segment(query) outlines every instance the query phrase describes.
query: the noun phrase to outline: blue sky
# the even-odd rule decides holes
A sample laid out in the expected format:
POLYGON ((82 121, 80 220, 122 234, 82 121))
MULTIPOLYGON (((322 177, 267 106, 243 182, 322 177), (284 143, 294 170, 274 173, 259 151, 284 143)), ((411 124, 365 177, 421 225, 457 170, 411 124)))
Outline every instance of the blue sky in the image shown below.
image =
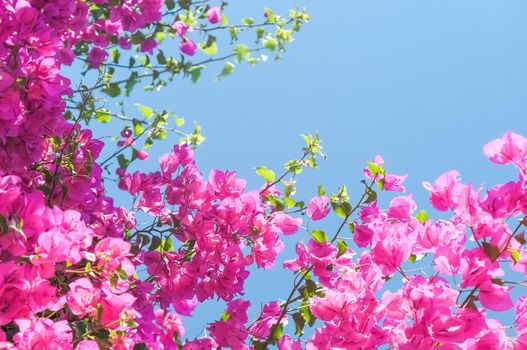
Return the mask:
MULTIPOLYGON (((133 101, 161 109, 168 109, 185 118, 190 125, 194 120, 200 124, 207 139, 197 152, 197 160, 206 175, 211 168, 234 170, 253 188, 260 185, 260 179, 254 173, 255 166, 264 165, 278 170, 282 164, 298 155, 302 146, 301 134, 319 131, 328 157, 315 172, 307 172, 298 179, 300 195, 306 198, 316 194, 316 183, 323 183, 328 190, 336 190, 339 185, 346 184, 356 196, 363 165, 376 154, 382 155, 390 172, 409 175, 406 185, 421 208, 429 208, 427 195, 421 184, 424 180, 432 181, 443 172, 456 168, 461 173, 464 181, 490 185, 516 179, 514 170, 487 162, 481 150, 484 144, 510 130, 527 135, 527 2, 522 0, 498 1, 353 1, 305 1, 299 2, 306 7, 312 19, 296 37, 282 59, 253 67, 239 66, 234 75, 217 82, 213 78, 221 67, 212 65, 198 84, 179 79, 160 92, 135 94, 133 101)), ((251 277, 246 294, 256 307, 262 302, 285 297, 292 286, 290 275, 281 271, 265 272, 258 271, 251 277)), ((260 16, 265 5, 282 12, 295 4, 289 1, 247 1, 232 2, 226 13, 233 23, 236 18, 260 16)), ((205 321, 217 318, 223 306, 208 306, 200 308, 196 319, 187 321, 188 337, 199 334, 205 321)), ((302 235, 287 241, 291 247, 302 235)), ((156 159, 161 153, 151 154, 151 160, 156 159)), ((170 140, 162 153, 170 149, 170 140)))

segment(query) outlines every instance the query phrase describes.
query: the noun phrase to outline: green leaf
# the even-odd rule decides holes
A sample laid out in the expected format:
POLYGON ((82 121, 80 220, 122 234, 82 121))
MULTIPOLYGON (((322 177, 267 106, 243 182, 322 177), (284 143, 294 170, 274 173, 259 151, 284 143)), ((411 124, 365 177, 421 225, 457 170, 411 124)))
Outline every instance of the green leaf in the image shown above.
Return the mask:
POLYGON ((510 251, 511 257, 514 262, 514 264, 518 263, 520 259, 520 254, 518 250, 513 249, 513 250, 510 251))
POLYGON ((169 237, 167 237, 164 243, 164 247, 163 245, 164 251, 168 251, 168 252, 172 251, 172 247, 173 247, 171 238, 169 237))
POLYGON ((173 117, 175 121, 175 123, 177 127, 181 127, 185 123, 185 119, 183 118, 178 117, 175 115, 173 115, 173 117))
POLYGON ((134 71, 134 72, 131 73, 128 79, 125 84, 125 96, 128 97, 132 91, 134 87, 138 82, 139 80, 137 79, 138 75, 138 73, 134 71))
POLYGON ((120 95, 121 91, 121 90, 118 84, 114 83, 109 84, 109 85, 102 89, 102 91, 111 97, 116 97, 120 95))
POLYGON ((267 49, 271 51, 274 51, 276 48, 277 42, 275 38, 270 37, 268 38, 263 40, 263 46, 267 49))
POLYGON ((284 199, 284 203, 285 207, 289 209, 290 208, 294 206, 295 202, 293 198, 289 197, 285 197, 284 199))
POLYGON ((134 130, 134 134, 135 136, 139 136, 143 134, 143 127, 140 121, 134 118, 133 121, 134 130))
POLYGON ((226 321, 230 319, 231 317, 231 315, 227 313, 224 310, 221 314, 221 319, 222 321, 226 321))
POLYGON ((311 312, 308 301, 302 301, 300 304, 300 308, 302 315, 304 319, 308 324, 311 328, 313 326, 316 320, 316 318, 311 312))
POLYGON ((273 171, 264 166, 261 166, 256 168, 256 173, 260 176, 268 183, 272 183, 274 180, 276 175, 275 174, 273 171))
POLYGON ((283 325, 281 324, 276 324, 270 328, 273 335, 273 339, 275 340, 279 340, 283 335, 283 325))
POLYGON ((231 74, 234 72, 235 66, 233 63, 229 62, 225 62, 221 72, 216 78, 218 80, 231 74))
POLYGON ((107 111, 103 110, 99 110, 95 112, 95 114, 96 120, 101 123, 108 123, 111 119, 111 114, 107 111))
POLYGON ((192 83, 196 83, 201 77, 201 72, 204 67, 205 69, 205 66, 203 65, 197 65, 199 66, 194 66, 190 68, 189 67, 188 73, 190 74, 192 83))
POLYGON ((203 42, 198 45, 199 48, 204 54, 212 56, 216 55, 217 51, 218 53, 218 48, 215 42, 214 42, 209 45, 206 44, 208 43, 203 42))
POLYGON ((255 22, 253 18, 242 18, 241 21, 244 25, 250 26, 251 25, 255 22))
POLYGON ((292 315, 293 321, 294 319, 295 329, 295 335, 299 337, 303 334, 303 330, 305 325, 305 321, 304 318, 300 312, 297 312, 292 315))
POLYGON ((331 204, 332 208, 336 215, 342 218, 347 218, 349 214, 350 212, 351 214, 351 205, 347 202, 341 203, 331 202, 331 204))
POLYGON ((300 174, 302 171, 302 165, 299 161, 295 160, 290 160, 289 162, 284 165, 284 168, 289 171, 293 174, 300 174))
POLYGON ((310 233, 311 237, 318 243, 323 243, 327 241, 328 239, 328 238, 324 232, 325 231, 319 230, 312 230, 310 233))
POLYGON ((110 54, 110 58, 114 64, 119 62, 120 54, 119 50, 115 49, 113 49, 110 54))
POLYGON ((408 257, 408 261, 413 262, 411 263, 415 263, 417 260, 417 256, 415 254, 411 254, 409 258, 408 257))
POLYGON ((343 254, 347 252, 348 247, 345 241, 341 240, 339 240, 337 244, 337 249, 338 253, 337 257, 339 257, 343 255, 343 254))
POLYGON ((236 56, 237 63, 242 61, 242 59, 249 57, 250 53, 249 48, 247 45, 243 44, 238 44, 233 51, 233 52, 236 56))
POLYGON ((258 27, 260 28, 256 28, 255 31, 257 37, 257 41, 261 40, 266 32, 264 28, 258 27))
POLYGON ((374 177, 376 177, 378 174, 383 172, 383 168, 378 165, 372 162, 368 162, 367 165, 368 169, 373 176, 374 177))
POLYGON ((150 119, 152 117, 153 113, 153 109, 149 107, 141 105, 142 104, 136 104, 137 107, 140 112, 146 119, 150 119))
POLYGON ((167 63, 166 58, 162 50, 159 50, 159 52, 156 57, 159 64, 163 65, 167 63))
POLYGON ((121 278, 123 280, 128 280, 128 276, 124 270, 123 270, 121 266, 119 266, 119 267, 116 271, 120 279, 121 278))
POLYGON ((428 213, 424 210, 422 210, 415 215, 417 216, 415 216, 418 221, 422 223, 426 223, 429 219, 428 213))
POLYGON ((173 10, 175 7, 175 0, 165 0, 165 4, 168 10, 173 10))
POLYGON ((129 164, 129 160, 127 160, 123 154, 120 154, 117 156, 117 160, 120 168, 125 169, 127 168, 129 164))
POLYGON ((325 190, 324 186, 323 186, 319 184, 318 187, 318 196, 324 196, 325 194, 325 190))
POLYGON ((151 243, 149 247, 149 251, 153 251, 157 249, 161 244, 162 242, 161 238, 158 236, 152 236, 151 243))
POLYGON ((189 9, 191 4, 192 4, 192 1, 190 0, 178 0, 178 3, 180 7, 187 10, 189 9))

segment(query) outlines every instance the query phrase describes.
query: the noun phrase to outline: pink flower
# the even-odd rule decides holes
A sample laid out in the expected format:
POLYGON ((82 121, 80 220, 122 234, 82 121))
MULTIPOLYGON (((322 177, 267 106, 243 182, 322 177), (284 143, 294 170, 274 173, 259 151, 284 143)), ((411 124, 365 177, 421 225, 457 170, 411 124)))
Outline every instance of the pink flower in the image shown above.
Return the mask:
POLYGON ((191 40, 187 38, 184 38, 180 43, 179 45, 181 52, 189 56, 193 56, 196 52, 197 47, 195 43, 191 40))
POLYGON ((390 217, 399 219, 408 220, 411 214, 416 208, 416 202, 412 199, 412 195, 407 196, 401 196, 393 198, 390 203, 390 207, 387 213, 390 217))
MULTIPOLYGON (((265 304, 257 321, 254 322, 249 328, 249 333, 254 336, 260 339, 266 339, 269 335, 271 327, 275 325, 282 312, 279 302, 275 301, 265 304)), ((285 325, 287 324, 287 315, 280 320, 280 324, 285 325)))
POLYGON ((355 224, 354 229, 354 233, 353 238, 358 247, 366 247, 370 245, 371 244, 374 232, 366 225, 355 224))
POLYGON ((55 322, 46 318, 42 318, 37 320, 23 319, 16 321, 20 331, 14 337, 15 343, 19 349, 45 350, 47 349, 68 350, 72 349, 71 344, 73 339, 72 332, 67 320, 55 322))
POLYGON ((97 47, 94 47, 89 53, 87 58, 89 66, 92 68, 98 68, 101 64, 101 63, 105 61, 108 56, 107 52, 104 50, 97 47))
POLYGON ((173 23, 172 27, 175 31, 177 35, 181 38, 189 31, 190 27, 184 22, 180 20, 178 20, 173 23))
POLYGON ((445 211, 454 206, 455 198, 457 198, 457 195, 460 190, 459 185, 459 178, 460 174, 456 171, 452 170, 438 177, 434 184, 432 185, 428 182, 423 182, 423 186, 430 192, 430 202, 434 208, 441 211, 445 211))
POLYGON ((100 349, 96 341, 92 340, 81 340, 83 341, 79 342, 75 349, 76 350, 98 350, 100 349))
POLYGON ((213 24, 215 24, 221 22, 222 19, 221 8, 217 6, 216 7, 212 7, 208 10, 207 15, 208 21, 213 24))
POLYGON ((308 205, 307 211, 307 215, 314 220, 318 220, 322 219, 327 216, 330 211, 329 204, 329 198, 324 196, 317 196, 312 198, 308 205))
POLYGON ((478 298, 483 307, 493 311, 499 311, 497 312, 505 311, 513 307, 513 303, 510 296, 509 292, 510 288, 503 287, 492 283, 485 283, 480 286, 478 298))
POLYGON ((297 218, 295 219, 288 215, 283 212, 275 212, 273 215, 273 221, 275 225, 279 232, 285 235, 290 235, 295 233, 298 231, 299 227, 302 223, 302 218, 297 218))
POLYGON ((81 316, 88 314, 93 314, 96 310, 96 305, 99 300, 99 295, 101 293, 97 290, 95 290, 92 284, 89 279, 85 278, 81 278, 76 280, 69 285, 70 289, 67 296, 68 305, 74 315, 81 316))
POLYGON ((138 150, 136 154, 137 158, 141 160, 146 160, 148 157, 148 153, 144 150, 138 150))
POLYGON ((100 303, 102 311, 101 314, 101 322, 106 328, 113 329, 117 329, 120 325, 120 321, 125 321, 133 320, 137 316, 135 311, 131 308, 136 299, 136 298, 128 293, 118 294, 109 293, 100 303))
POLYGON ((158 44, 154 39, 148 38, 147 38, 141 42, 140 47, 140 51, 143 52, 147 52, 152 55, 153 53, 153 48, 154 50, 157 46, 158 48, 158 44))
POLYGON ((500 164, 506 164, 511 162, 521 171, 524 176, 527 176, 527 139, 521 135, 516 134, 508 130, 501 139, 495 139, 484 146, 483 150, 486 156, 493 162, 500 164))

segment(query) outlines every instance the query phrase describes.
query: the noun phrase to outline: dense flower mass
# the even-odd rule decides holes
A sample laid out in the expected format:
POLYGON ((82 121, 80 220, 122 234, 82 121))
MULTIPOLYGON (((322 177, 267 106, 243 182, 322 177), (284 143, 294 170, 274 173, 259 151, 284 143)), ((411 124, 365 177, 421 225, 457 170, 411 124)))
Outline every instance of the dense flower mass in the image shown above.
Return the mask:
MULTIPOLYGON (((166 29, 184 55, 216 54, 216 36, 197 44, 198 32, 225 29, 234 41, 241 27, 254 29, 267 48, 281 47, 298 28, 285 26, 306 19, 305 14, 292 10, 288 21, 265 8, 265 23, 257 25, 247 17, 240 26, 226 26, 225 5, 217 6, 207 1, 114 0, 0 0, 0 309, 0 349, 155 349, 288 349, 527 349, 527 300, 510 292, 524 287, 527 264, 524 233, 527 211, 527 138, 511 132, 485 145, 484 153, 492 162, 516 166, 519 178, 487 189, 463 183, 454 169, 423 185, 430 193, 430 204, 439 211, 452 213, 452 218, 433 221, 424 210, 418 211, 412 195, 396 196, 386 209, 377 207, 377 191, 405 192, 404 176, 389 174, 380 155, 364 168, 364 191, 353 205, 344 186, 329 196, 321 186, 317 195, 306 202, 295 199, 295 182, 286 178, 300 173, 303 167, 316 167, 316 156, 322 155, 319 137, 305 136, 304 157, 287 163, 282 177, 262 166, 257 171, 266 184, 252 191, 234 172, 215 170, 204 176, 194 160, 195 133, 159 159, 159 170, 150 172, 128 170, 130 160, 148 160, 148 153, 136 145, 144 126, 137 118, 122 131, 114 157, 131 148, 134 159, 118 158, 117 186, 133 198, 132 209, 119 208, 107 194, 102 180, 109 171, 108 160, 100 159, 104 144, 85 126, 89 112, 102 121, 110 116, 110 111, 94 112, 96 99, 86 90, 72 88, 62 69, 78 58, 106 79, 118 65, 118 50, 131 50, 153 56, 172 74, 186 73, 194 79, 202 66, 189 66, 184 56, 180 61, 166 58, 160 48, 166 29), (299 230, 309 232, 296 246, 296 255, 281 265, 294 274, 291 295, 263 304, 255 319, 244 286, 253 268, 272 269, 276 264, 278 254, 284 250, 283 236, 299 234, 299 230), (212 298, 226 303, 225 311, 206 327, 206 335, 193 339, 185 332, 183 316, 194 316, 198 305, 212 298), (335 216, 342 221, 330 235, 309 226, 335 216), (505 310, 516 314, 511 323, 493 316, 505 310), (77 117, 66 103, 80 97, 77 117), (275 37, 261 28, 276 24, 275 37), (170 15, 170 23, 161 21, 170 15)), ((145 119, 156 119, 154 138, 167 129, 157 127, 167 116, 142 106, 145 119)), ((231 56, 239 61, 250 58, 250 50, 244 45, 236 47, 231 56)), ((107 79, 101 85, 111 97, 120 85, 107 79)), ((136 83, 137 73, 125 85, 125 90, 136 83)), ((225 65, 223 75, 232 72, 232 63, 225 65)))

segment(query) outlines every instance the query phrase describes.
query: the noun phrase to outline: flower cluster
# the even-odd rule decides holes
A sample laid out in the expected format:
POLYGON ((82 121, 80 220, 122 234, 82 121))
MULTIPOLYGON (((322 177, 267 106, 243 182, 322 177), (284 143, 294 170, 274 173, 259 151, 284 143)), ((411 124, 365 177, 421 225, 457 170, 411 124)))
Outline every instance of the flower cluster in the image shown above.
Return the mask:
MULTIPOLYGON (((190 33, 218 29, 226 22, 222 7, 199 1, 193 13, 187 1, 178 1, 181 10, 164 11, 176 7, 175 1, 149 0, 0 0, 0 241, 0 349, 186 349, 266 349, 271 345, 283 349, 371 349, 388 346, 395 349, 522 349, 527 347, 527 298, 512 298, 511 288, 522 288, 526 281, 508 276, 527 274, 527 256, 522 228, 527 223, 527 138, 510 132, 484 146, 484 152, 492 162, 516 166, 519 178, 486 190, 462 183, 458 172, 451 170, 426 186, 433 208, 454 214, 451 219, 434 221, 418 208, 411 195, 395 196, 387 209, 378 208, 375 189, 404 192, 404 177, 386 172, 383 159, 378 155, 364 168, 365 188, 357 204, 351 205, 345 187, 328 197, 323 189, 306 203, 294 200, 294 181, 285 181, 285 176, 298 174, 304 166, 316 168, 315 154, 321 154, 320 139, 305 136, 304 158, 287 163, 282 177, 262 166, 258 171, 267 182, 259 190, 246 190, 246 183, 232 172, 215 170, 205 177, 196 165, 192 148, 182 143, 159 159, 159 172, 127 171, 127 164, 117 169, 118 187, 133 197, 132 210, 117 207, 106 193, 103 181, 104 161, 99 160, 104 144, 82 125, 94 98, 81 90, 78 117, 66 116, 66 99, 75 94, 60 70, 78 56, 91 68, 99 68, 117 48, 152 54, 164 37, 163 15, 175 15, 167 32, 178 37, 180 52, 192 57, 198 47, 213 53, 216 38, 207 34, 205 45, 196 45, 190 33), (309 241, 296 244, 296 256, 282 265, 295 274, 293 290, 286 300, 265 303, 256 319, 249 321, 250 302, 241 298, 251 267, 272 269, 284 247, 283 236, 297 233, 301 229, 309 232, 309 241), (198 304, 216 298, 227 303, 219 319, 207 326, 207 336, 186 340, 182 316, 192 316, 198 304), (319 224, 332 212, 343 220, 330 238, 321 230, 302 227, 303 217, 319 224), (513 310, 516 316, 512 325, 490 317, 490 312, 513 310), (153 220, 145 227, 137 223, 136 216, 153 220), (297 340, 286 334, 293 323, 297 340), (305 333, 305 325, 316 328, 305 333)), ((266 23, 257 26, 247 17, 242 26, 228 26, 233 41, 239 28, 257 28, 257 35, 270 50, 292 40, 287 24, 307 20, 306 14, 291 10, 290 22, 265 9, 266 23), (276 38, 268 36, 262 26, 276 23, 276 38)), ((137 135, 126 127, 118 146, 132 148, 136 159, 147 160, 147 151, 134 148, 137 135)), ((241 44, 231 55, 239 60, 250 57, 249 48, 241 44)), ((190 67, 171 62, 174 75, 190 67)))

